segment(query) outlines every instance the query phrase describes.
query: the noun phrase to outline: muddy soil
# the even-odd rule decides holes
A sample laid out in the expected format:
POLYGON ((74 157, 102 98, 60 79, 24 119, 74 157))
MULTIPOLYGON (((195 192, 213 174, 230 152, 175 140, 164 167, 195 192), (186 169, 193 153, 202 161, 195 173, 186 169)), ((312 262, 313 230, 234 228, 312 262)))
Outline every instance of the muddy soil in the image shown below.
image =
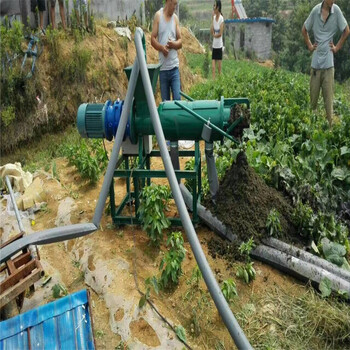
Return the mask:
POLYGON ((210 200, 205 203, 208 208, 225 224, 230 227, 233 233, 238 235, 242 241, 246 241, 253 237, 255 242, 259 242, 263 237, 267 235, 266 222, 271 209, 276 209, 280 214, 280 220, 283 232, 280 238, 289 241, 293 240, 296 236, 296 230, 292 222, 292 207, 289 199, 275 189, 268 186, 265 183, 248 164, 245 153, 241 152, 226 174, 220 185, 215 206, 210 200))

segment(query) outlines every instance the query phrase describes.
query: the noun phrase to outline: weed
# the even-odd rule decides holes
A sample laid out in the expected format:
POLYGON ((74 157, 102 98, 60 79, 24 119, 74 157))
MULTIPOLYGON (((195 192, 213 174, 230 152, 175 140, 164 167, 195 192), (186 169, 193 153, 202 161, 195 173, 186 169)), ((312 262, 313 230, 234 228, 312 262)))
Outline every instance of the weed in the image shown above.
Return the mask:
POLYGON ((242 255, 245 256, 248 261, 250 260, 250 254, 251 250, 257 245, 255 245, 253 237, 252 237, 246 242, 244 242, 240 245, 239 250, 242 255))
POLYGON ((145 281, 146 291, 139 301, 139 306, 140 310, 146 303, 148 299, 149 301, 151 290, 152 287, 158 296, 159 292, 159 286, 157 278, 154 276, 151 278, 147 278, 145 281))
POLYGON ((14 120, 16 116, 15 115, 15 108, 12 106, 7 106, 1 113, 1 120, 5 127, 6 127, 11 124, 13 120, 14 120))
POLYGON ((266 224, 266 228, 270 236, 278 237, 281 235, 282 231, 282 229, 280 221, 280 216, 279 212, 275 209, 271 209, 267 218, 266 224))
POLYGON ((141 201, 138 213, 144 229, 149 237, 152 244, 158 247, 163 239, 163 230, 170 226, 170 221, 166 218, 165 214, 165 210, 168 203, 170 199, 170 190, 167 186, 151 184, 152 185, 144 187, 141 193, 140 197, 141 201))
POLYGON ((130 348, 124 341, 120 341, 118 345, 115 348, 115 350, 130 350, 130 348))
POLYGON ((215 350, 226 350, 226 348, 224 344, 224 342, 219 340, 219 341, 216 342, 215 346, 215 350))
POLYGON ((209 312, 210 302, 210 298, 208 292, 204 290, 200 287, 200 282, 202 279, 202 273, 197 265, 192 271, 191 277, 186 281, 188 288, 184 296, 184 301, 188 303, 188 307, 190 308, 191 312, 190 327, 190 331, 192 335, 197 337, 200 335, 201 331, 204 326, 204 322, 210 320, 209 312))
POLYGON ((229 304, 233 302, 234 298, 238 296, 238 295, 235 282, 231 279, 228 279, 222 282, 221 290, 226 300, 229 304))
POLYGON ((52 288, 52 297, 56 299, 61 297, 62 296, 66 296, 68 294, 67 290, 64 286, 59 283, 56 283, 52 288))
POLYGON ((80 268, 80 262, 76 260, 72 260, 72 265, 76 268, 80 268))
POLYGON ((173 232, 170 236, 167 241, 167 246, 171 248, 165 255, 160 264, 160 269, 162 272, 159 282, 163 289, 167 288, 171 286, 177 285, 180 277, 182 273, 182 269, 181 265, 185 257, 186 251, 183 245, 184 243, 183 238, 181 232, 173 232))
POLYGON ((52 163, 52 177, 56 179, 58 180, 56 181, 60 181, 58 172, 56 163, 54 160, 52 163))
POLYGON ((50 207, 49 209, 47 203, 43 203, 42 205, 41 203, 40 210, 40 211, 46 214, 51 212, 51 211, 50 207))
POLYGON ((312 236, 313 225, 315 220, 315 216, 314 216, 312 208, 307 204, 304 204, 300 201, 298 201, 294 209, 293 214, 293 220, 295 224, 298 229, 299 234, 304 237, 308 237, 312 236))
POLYGON ((205 58, 203 62, 203 76, 206 78, 210 77, 209 76, 211 62, 210 57, 210 51, 208 46, 206 44, 205 51, 205 58))
POLYGON ((120 238, 123 238, 124 236, 124 232, 121 230, 120 230, 116 232, 116 236, 120 238))
POLYGON ((95 333, 96 338, 101 339, 105 336, 105 332, 102 330, 96 330, 95 333))

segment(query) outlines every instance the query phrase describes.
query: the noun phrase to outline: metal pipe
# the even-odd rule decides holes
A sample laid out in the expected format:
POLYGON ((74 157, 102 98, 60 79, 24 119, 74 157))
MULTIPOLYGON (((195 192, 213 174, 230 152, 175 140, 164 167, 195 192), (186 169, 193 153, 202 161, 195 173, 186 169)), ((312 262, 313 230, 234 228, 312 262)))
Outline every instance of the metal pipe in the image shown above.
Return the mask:
POLYGON ((219 188, 219 184, 217 172, 214 155, 214 150, 213 152, 214 147, 212 142, 205 142, 205 152, 207 167, 207 177, 208 175, 209 188, 212 199, 215 200, 219 188))
POLYGON ((182 96, 189 101, 193 102, 195 100, 193 98, 181 91, 180 92, 181 97, 182 96))
POLYGON ((93 223, 98 227, 99 227, 103 212, 106 201, 112 181, 114 173, 119 156, 120 149, 127 123, 130 113, 133 101, 134 94, 138 76, 139 74, 139 64, 137 59, 135 59, 129 82, 128 88, 119 124, 115 138, 115 141, 108 165, 99 197, 95 210, 93 219, 93 223))
POLYGON ((23 233, 25 232, 20 215, 16 202, 11 184, 11 183, 7 175, 5 177, 5 181, 10 194, 10 196, 13 206, 15 214, 18 224, 20 232, 23 233))
POLYGON ((252 257, 261 261, 267 263, 300 279, 305 280, 309 280, 318 284, 325 278, 329 279, 331 282, 331 288, 336 292, 341 290, 346 292, 348 296, 347 299, 350 299, 350 281, 344 279, 323 268, 283 252, 271 247, 260 244, 260 245, 251 252, 252 257))
POLYGON ((145 59, 143 54, 142 39, 144 35, 141 29, 137 28, 135 34, 135 45, 145 92, 154 130, 156 135, 165 169, 168 178, 175 202, 179 211, 180 217, 187 236, 198 265, 201 271, 206 284, 220 314, 238 349, 246 350, 253 349, 234 316, 222 293, 220 288, 207 261, 193 226, 182 196, 167 148, 164 135, 159 118, 145 59))
POLYGON ((62 227, 58 227, 27 235, 22 238, 17 240, 6 246, 1 249, 0 254, 0 264, 6 261, 12 256, 21 250, 25 247, 32 245, 40 245, 54 243, 80 237, 96 231, 97 227, 91 223, 86 223, 82 224, 78 224, 62 227))
POLYGON ((174 103, 183 109, 187 112, 193 115, 193 116, 209 126, 219 133, 225 137, 226 137, 232 141, 237 144, 239 144, 239 142, 234 138, 212 123, 201 116, 200 115, 189 108, 185 106, 180 102, 178 101, 174 101, 174 103))
POLYGON ((270 237, 263 240, 262 242, 266 245, 292 256, 296 257, 302 260, 315 265, 326 270, 339 277, 345 280, 350 282, 350 272, 322 258, 286 243, 272 237, 270 237))

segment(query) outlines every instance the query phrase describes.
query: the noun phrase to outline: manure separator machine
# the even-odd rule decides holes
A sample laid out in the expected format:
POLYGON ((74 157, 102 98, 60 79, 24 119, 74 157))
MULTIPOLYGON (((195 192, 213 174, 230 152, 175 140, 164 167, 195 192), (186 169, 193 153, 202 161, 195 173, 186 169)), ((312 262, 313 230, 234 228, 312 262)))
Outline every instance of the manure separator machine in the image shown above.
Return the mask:
POLYGON ((195 258, 204 280, 222 319, 238 349, 248 350, 252 348, 225 299, 205 256, 197 236, 180 190, 179 179, 184 178, 193 179, 196 183, 193 199, 194 220, 198 220, 196 210, 201 191, 201 162, 199 142, 203 138, 206 142, 206 155, 211 195, 215 196, 218 187, 218 183, 213 152, 213 141, 222 140, 224 136, 238 143, 234 136, 241 127, 248 127, 249 123, 235 106, 245 104, 249 110, 249 101, 245 99, 222 99, 218 101, 190 101, 170 101, 161 103, 157 110, 154 95, 159 69, 158 65, 147 65, 145 39, 142 29, 137 28, 135 34, 135 43, 137 56, 132 67, 125 70, 129 78, 129 82, 125 100, 112 103, 108 101, 104 104, 83 104, 78 109, 78 128, 81 135, 85 137, 115 139, 92 222, 52 228, 25 236, 7 245, 0 250, 0 263, 7 262, 25 247, 52 243, 80 237, 94 232, 99 228, 108 194, 110 194, 113 221, 118 224, 136 222, 137 218, 124 217, 120 214, 125 206, 132 197, 138 206, 138 195, 145 183, 156 177, 167 177, 182 223, 195 258), (127 195, 119 207, 115 209, 113 180, 115 176, 126 177, 127 195), (172 162, 178 167, 178 153, 182 156, 195 156, 195 169, 191 171, 174 170, 172 162), (177 140, 195 140, 195 151, 178 151, 177 140), (151 157, 162 157, 165 170, 150 170, 151 157), (129 158, 135 155, 139 156, 137 169, 129 169, 129 158), (160 151, 153 151, 150 135, 156 135, 160 151), (170 152, 173 156, 171 161, 165 138, 171 141, 170 152), (130 181, 132 177, 134 181, 134 192, 131 191, 130 181), (123 146, 124 154, 119 158, 121 146, 123 146), (123 161, 126 169, 119 168, 123 161))
MULTIPOLYGON (((220 101, 215 100, 195 101, 185 94, 181 93, 188 101, 170 101, 162 102, 158 108, 159 120, 166 139, 170 141, 170 154, 177 179, 190 179, 193 184, 193 222, 198 223, 197 205, 200 201, 201 193, 201 157, 199 141, 204 139, 209 181, 211 195, 214 199, 218 188, 218 180, 213 153, 213 141, 222 141, 225 137, 236 143, 240 143, 233 136, 241 136, 244 127, 249 127, 249 121, 242 115, 239 105, 244 104, 246 108, 250 108, 249 100, 245 98, 227 98, 221 97, 220 101), (195 158, 194 170, 179 170, 178 156, 195 158), (195 150, 178 150, 178 140, 188 140, 195 141, 195 150)), ((141 75, 139 75, 137 80, 132 110, 129 116, 121 145, 122 154, 118 160, 114 173, 114 177, 126 178, 126 195, 117 209, 115 203, 115 194, 113 180, 110 189, 110 202, 112 219, 116 225, 136 223, 140 223, 138 215, 139 203, 139 194, 143 187, 150 184, 152 178, 163 178, 167 177, 165 170, 151 170, 152 158, 161 157, 160 150, 153 150, 152 143, 152 137, 155 133, 151 118, 143 85, 141 75), (135 216, 122 215, 123 210, 130 201, 135 203, 135 216), (133 158, 138 155, 138 165, 130 170, 130 158, 133 158), (134 191, 131 190, 131 178, 133 179, 134 191)), ((86 138, 104 138, 111 141, 117 132, 124 104, 124 101, 118 100, 114 102, 108 101, 104 104, 83 104, 78 108, 77 124, 80 135, 86 138)), ((147 65, 153 93, 155 93, 160 67, 158 63, 157 65, 147 65)), ((181 224, 181 220, 177 218, 169 218, 173 224, 181 224)), ((132 66, 125 69, 128 78, 130 78, 132 66)))

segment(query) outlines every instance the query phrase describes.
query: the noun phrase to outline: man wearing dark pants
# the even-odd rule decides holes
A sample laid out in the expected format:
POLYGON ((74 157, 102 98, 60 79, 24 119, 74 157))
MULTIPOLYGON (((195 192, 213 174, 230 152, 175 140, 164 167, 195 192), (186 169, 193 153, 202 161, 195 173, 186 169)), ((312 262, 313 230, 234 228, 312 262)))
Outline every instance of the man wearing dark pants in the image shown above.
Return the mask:
MULTIPOLYGON (((151 38, 151 44, 159 53, 159 60, 161 64, 160 73, 160 82, 161 96, 163 101, 170 100, 170 93, 171 91, 173 100, 180 100, 180 85, 179 62, 177 50, 181 49, 182 43, 179 21, 175 11, 178 1, 179 0, 166 0, 164 8, 162 8, 155 14, 151 38)), ((173 165, 175 169, 179 169, 178 148, 178 141, 173 141, 170 145, 170 153, 173 165)))
POLYGON ((314 7, 304 24, 302 30, 305 42, 310 52, 313 52, 311 67, 310 92, 311 108, 316 111, 319 95, 321 87, 326 111, 326 115, 330 126, 332 125, 333 111, 334 79, 334 55, 341 49, 349 34, 349 27, 339 7, 334 4, 335 0, 325 0, 314 7), (339 31, 343 33, 340 39, 335 46, 333 40, 334 35, 339 31), (308 32, 313 31, 315 41, 314 45, 311 43, 308 32))

